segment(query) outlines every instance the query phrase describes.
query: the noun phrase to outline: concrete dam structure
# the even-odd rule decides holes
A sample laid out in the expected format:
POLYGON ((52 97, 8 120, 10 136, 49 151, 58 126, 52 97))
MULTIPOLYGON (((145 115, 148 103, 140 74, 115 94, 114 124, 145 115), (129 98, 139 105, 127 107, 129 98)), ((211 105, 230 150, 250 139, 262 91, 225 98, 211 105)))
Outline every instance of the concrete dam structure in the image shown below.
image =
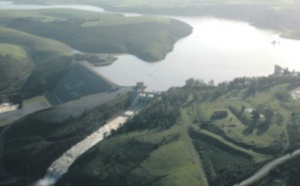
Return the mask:
POLYGON ((86 62, 75 62, 72 66, 70 70, 66 74, 57 84, 50 92, 46 93, 46 98, 50 101, 52 105, 56 105, 70 101, 78 99, 84 96, 105 92, 117 90, 119 86, 102 76, 96 73, 92 70, 90 68, 86 62))

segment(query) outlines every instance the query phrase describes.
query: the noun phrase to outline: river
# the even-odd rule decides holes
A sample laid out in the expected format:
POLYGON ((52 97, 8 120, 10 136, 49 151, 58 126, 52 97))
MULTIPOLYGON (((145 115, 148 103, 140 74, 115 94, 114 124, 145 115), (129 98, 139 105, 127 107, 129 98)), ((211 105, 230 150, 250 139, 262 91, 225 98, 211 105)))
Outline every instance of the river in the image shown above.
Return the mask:
MULTIPOLYGON (((236 77, 246 76, 250 77, 255 76, 264 76, 273 73, 273 69, 275 64, 300 71, 300 54, 298 50, 300 47, 300 41, 281 38, 274 31, 258 29, 245 22, 220 19, 209 17, 180 17, 172 16, 172 18, 178 19, 191 25, 194 29, 191 35, 178 41, 175 46, 173 51, 169 53, 165 59, 159 62, 152 63, 148 63, 141 60, 132 55, 125 54, 117 56, 119 59, 110 66, 102 67, 95 67, 95 71, 104 75, 120 85, 133 85, 138 81, 142 81, 148 86, 148 90, 164 91, 173 86, 183 86, 186 80, 192 77, 202 79, 206 82, 212 80, 216 83, 231 80, 236 77), (275 40, 278 44, 271 44, 275 40)), ((35 9, 58 8, 67 8, 101 12, 105 11, 102 8, 84 5, 53 5, 49 6, 43 5, 24 5, 14 4, 10 2, 0 2, 0 9, 35 9)), ((137 16, 141 14, 125 14, 128 16, 137 16)))

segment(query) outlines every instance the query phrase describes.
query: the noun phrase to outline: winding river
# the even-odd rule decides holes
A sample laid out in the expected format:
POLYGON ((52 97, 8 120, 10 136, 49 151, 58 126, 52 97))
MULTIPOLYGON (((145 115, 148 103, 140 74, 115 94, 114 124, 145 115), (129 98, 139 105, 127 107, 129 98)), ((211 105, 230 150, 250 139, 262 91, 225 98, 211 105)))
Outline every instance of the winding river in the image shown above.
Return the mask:
MULTIPOLYGON (((184 84, 185 80, 192 77, 202 79, 207 82, 212 79, 217 83, 230 80, 236 77, 245 76, 256 76, 267 75, 273 72, 273 66, 277 64, 283 67, 300 71, 300 54, 298 50, 300 47, 300 42, 293 40, 281 38, 277 34, 272 31, 258 29, 244 22, 219 19, 208 17, 172 17, 183 21, 191 25, 194 29, 191 35, 178 41, 175 46, 173 51, 162 61, 154 63, 149 63, 142 61, 134 56, 126 54, 118 56, 119 58, 116 62, 109 66, 103 67, 95 67, 95 71, 100 73, 111 79, 115 82, 122 85, 132 85, 139 81, 144 81, 149 90, 166 90, 173 86, 180 86, 184 84), (276 40, 276 44, 271 43, 276 40)), ((17 5, 10 2, 0 2, 0 9, 31 9, 64 8, 103 12, 103 9, 97 7, 82 5, 54 5, 50 6, 42 5, 17 5)), ((300 155, 300 149, 290 154, 281 157, 270 162, 260 169, 251 177, 236 185, 240 186, 249 185, 267 174, 274 168, 295 157, 300 155)), ((53 183, 52 177, 46 177, 37 184, 43 185, 46 180, 45 185, 53 183)), ((137 16, 140 14, 126 14, 126 16, 137 16)), ((67 159, 71 156, 66 152, 67 159)), ((101 140, 103 137, 96 137, 101 140)), ((64 169, 62 172, 68 171, 64 169)))

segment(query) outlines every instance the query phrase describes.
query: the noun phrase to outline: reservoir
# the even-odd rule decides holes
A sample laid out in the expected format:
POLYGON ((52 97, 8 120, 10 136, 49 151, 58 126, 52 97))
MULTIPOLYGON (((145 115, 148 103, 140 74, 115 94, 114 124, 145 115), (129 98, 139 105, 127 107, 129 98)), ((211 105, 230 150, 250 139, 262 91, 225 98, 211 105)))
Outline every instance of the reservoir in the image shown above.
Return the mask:
POLYGON ((137 80, 145 82, 149 90, 165 90, 173 86, 183 86, 186 80, 192 77, 202 79, 206 82, 212 80, 216 83, 225 81, 229 81, 236 77, 242 77, 265 76, 273 73, 274 65, 277 64, 285 68, 300 70, 300 53, 297 51, 300 46, 300 42, 295 40, 280 38, 279 35, 271 31, 258 29, 244 22, 225 20, 209 17, 173 17, 191 25, 194 29, 191 35, 177 42, 172 52, 168 54, 165 60, 154 63, 150 63, 144 62, 131 55, 123 55, 119 56, 119 60, 109 66, 103 67, 96 67, 97 72, 101 73, 116 82, 123 85, 129 85, 134 84, 137 80), (275 40, 279 44, 271 44, 275 40))
MULTIPOLYGON (((245 77, 265 76, 273 73, 274 64, 289 68, 291 70, 300 71, 300 54, 298 50, 300 47, 300 41, 281 38, 278 34, 272 31, 259 29, 252 26, 245 22, 228 20, 210 17, 171 17, 185 22, 189 24, 193 27, 193 33, 187 37, 180 40, 175 44, 173 51, 169 53, 164 60, 152 63, 145 62, 132 55, 124 54, 118 56, 119 59, 110 66, 100 67, 94 67, 95 70, 120 85, 133 85, 138 81, 142 81, 148 86, 147 90, 163 91, 173 86, 180 86, 184 85, 185 81, 190 78, 202 79, 206 82, 214 80, 215 84, 225 81, 229 81, 236 77, 245 77)), ((57 8, 63 8, 78 9, 92 11, 103 12, 103 9, 97 7, 82 5, 54 5, 50 6, 42 5, 19 5, 8 2, 0 2, 0 9, 34 9, 57 8)), ((138 16, 138 14, 125 14, 128 16, 138 16)))
MULTIPOLYGON (((300 41, 281 38, 278 34, 272 31, 258 29, 244 22, 220 19, 209 17, 172 17, 190 24, 194 29, 191 35, 178 41, 174 47, 174 50, 167 55, 166 59, 159 62, 149 63, 143 61, 131 55, 126 54, 118 55, 118 60, 110 66, 102 67, 94 67, 95 71, 109 78, 118 84, 123 85, 133 85, 138 81, 143 81, 148 86, 148 90, 164 91, 173 86, 182 86, 186 80, 192 77, 198 79, 202 79, 206 82, 212 80, 216 83, 231 80, 236 77, 246 76, 250 77, 257 76, 264 76, 273 73, 273 68, 275 64, 300 71, 300 56, 298 50, 300 47, 300 41)), ((49 173, 36 185, 48 185, 54 183, 58 177, 62 173, 66 172, 68 168, 77 157, 86 150, 95 143, 103 139, 104 133, 124 122, 126 118, 121 116, 121 121, 117 120, 108 128, 99 131, 69 151, 68 151, 49 168, 49 173)), ((101 12, 104 10, 96 7, 81 5, 57 5, 53 6, 37 5, 16 5, 8 2, 0 3, 0 9, 33 9, 62 8, 81 9, 101 12)), ((293 153, 279 158, 269 163, 248 179, 236 185, 245 185, 265 175, 273 168, 298 155, 299 151, 293 153)), ((138 16, 136 13, 128 16, 138 16)))

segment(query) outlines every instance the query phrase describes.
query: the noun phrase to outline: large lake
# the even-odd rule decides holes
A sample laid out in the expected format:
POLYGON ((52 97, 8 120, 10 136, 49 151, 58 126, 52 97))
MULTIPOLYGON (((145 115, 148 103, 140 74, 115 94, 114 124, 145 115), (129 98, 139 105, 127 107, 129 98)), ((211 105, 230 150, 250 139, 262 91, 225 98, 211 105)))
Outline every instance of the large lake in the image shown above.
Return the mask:
MULTIPOLYGON (((194 78, 202 79, 207 82, 212 79, 217 83, 231 80, 236 77, 245 76, 259 76, 268 75, 272 73, 275 64, 300 71, 300 42, 298 41, 280 38, 275 32, 258 29, 245 22, 226 20, 209 17, 172 17, 183 21, 191 25, 194 29, 191 35, 177 42, 172 52, 168 54, 165 60, 153 63, 147 63, 131 55, 120 55, 118 60, 110 66, 102 67, 95 67, 96 71, 106 76, 118 84, 123 85, 133 85, 138 81, 142 81, 148 86, 148 90, 154 90, 158 91, 165 90, 173 86, 180 86, 184 85, 186 79, 193 77, 194 78), (278 44, 271 44, 275 39, 278 44)), ((47 6, 20 5, 16 5, 9 3, 0 4, 0 9, 12 9, 15 7, 30 9, 36 9, 47 8, 47 6)), ((103 11, 103 9, 90 6, 80 5, 57 5, 50 8, 68 8, 81 9, 93 11, 103 11)))
POLYGON ((290 69, 300 70, 300 42, 298 41, 279 38, 279 36, 271 31, 260 30, 244 22, 224 20, 208 17, 176 17, 176 18, 188 23, 194 28, 192 35, 177 42, 172 52, 167 55, 166 59, 160 62, 152 63, 147 63, 142 61, 131 55, 125 55, 119 56, 119 60, 110 66, 104 67, 98 67, 97 71, 118 83, 124 85, 131 85, 138 81, 144 81, 150 90, 165 90, 172 86, 179 86, 184 85, 185 80, 192 77, 202 79, 206 82, 213 79, 216 83, 231 80, 236 77, 245 76, 261 76, 273 73, 274 65, 277 64, 283 67, 287 67, 290 69), (279 41, 281 44, 271 44, 273 40, 279 41))

